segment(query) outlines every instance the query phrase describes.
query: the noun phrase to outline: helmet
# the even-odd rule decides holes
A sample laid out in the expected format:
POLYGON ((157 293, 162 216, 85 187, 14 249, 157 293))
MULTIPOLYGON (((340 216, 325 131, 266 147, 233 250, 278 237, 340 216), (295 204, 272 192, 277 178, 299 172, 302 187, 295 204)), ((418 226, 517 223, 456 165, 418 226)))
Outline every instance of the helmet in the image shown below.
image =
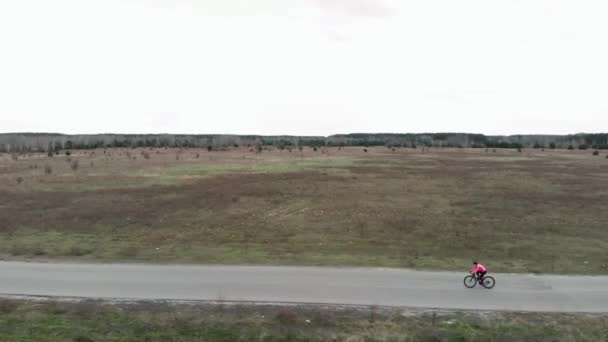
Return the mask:
POLYGON ((473 261, 473 264, 477 265, 479 263, 477 261, 473 261))

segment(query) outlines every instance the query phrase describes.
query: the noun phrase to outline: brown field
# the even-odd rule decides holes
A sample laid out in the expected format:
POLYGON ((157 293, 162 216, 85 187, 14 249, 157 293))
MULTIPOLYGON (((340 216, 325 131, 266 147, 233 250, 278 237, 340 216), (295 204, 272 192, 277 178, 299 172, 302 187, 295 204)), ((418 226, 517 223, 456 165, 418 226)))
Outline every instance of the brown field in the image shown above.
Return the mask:
POLYGON ((351 148, 296 151, 266 150, 259 154, 246 148, 217 151, 190 149, 114 149, 75 152, 70 156, 23 155, 15 158, 7 154, 0 155, 0 255, 12 259, 66 258, 76 260, 246 264, 366 265, 464 270, 475 257, 497 271, 576 273, 608 273, 608 159, 605 151, 594 157, 591 151, 524 150, 444 149, 419 149, 351 148))

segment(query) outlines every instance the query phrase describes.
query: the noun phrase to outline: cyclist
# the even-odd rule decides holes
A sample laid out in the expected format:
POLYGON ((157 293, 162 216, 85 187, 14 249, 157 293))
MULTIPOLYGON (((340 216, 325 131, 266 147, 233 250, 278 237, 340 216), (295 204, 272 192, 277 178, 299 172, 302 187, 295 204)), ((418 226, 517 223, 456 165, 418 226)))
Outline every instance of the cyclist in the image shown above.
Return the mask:
POLYGON ((473 267, 470 271, 471 274, 475 274, 477 277, 479 284, 483 284, 482 283, 483 278, 487 272, 487 269, 481 264, 476 261, 473 261, 473 267))

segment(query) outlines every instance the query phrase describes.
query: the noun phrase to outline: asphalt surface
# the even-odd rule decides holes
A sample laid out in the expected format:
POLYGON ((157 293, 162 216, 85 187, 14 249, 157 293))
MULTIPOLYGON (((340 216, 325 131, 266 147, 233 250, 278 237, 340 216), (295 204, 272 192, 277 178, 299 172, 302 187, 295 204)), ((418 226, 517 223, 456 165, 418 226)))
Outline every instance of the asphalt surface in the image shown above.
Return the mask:
POLYGON ((524 274, 491 274, 497 279, 495 288, 490 290, 479 287, 468 289, 463 286, 463 279, 467 272, 428 272, 398 269, 362 268, 280 267, 151 265, 127 264, 67 264, 12 262, 0 262, 0 294, 4 296, 20 295, 74 297, 84 297, 100 299, 167 300, 219 300, 238 301, 341 304, 418 307, 429 308, 525 311, 580 312, 608 312, 608 276, 543 276, 524 274))

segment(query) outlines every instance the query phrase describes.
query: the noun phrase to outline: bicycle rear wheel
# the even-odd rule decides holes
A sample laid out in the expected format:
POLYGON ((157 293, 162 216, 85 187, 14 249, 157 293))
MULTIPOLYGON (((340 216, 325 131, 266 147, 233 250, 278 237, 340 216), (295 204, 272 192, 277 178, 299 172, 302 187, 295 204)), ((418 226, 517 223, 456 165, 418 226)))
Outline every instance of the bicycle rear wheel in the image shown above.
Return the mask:
POLYGON ((465 287, 470 288, 476 287, 477 281, 472 275, 469 275, 464 278, 464 283, 465 287))
POLYGON ((490 276, 487 276, 483 278, 482 284, 485 288, 490 289, 494 287, 495 285, 495 280, 494 278, 490 276))

